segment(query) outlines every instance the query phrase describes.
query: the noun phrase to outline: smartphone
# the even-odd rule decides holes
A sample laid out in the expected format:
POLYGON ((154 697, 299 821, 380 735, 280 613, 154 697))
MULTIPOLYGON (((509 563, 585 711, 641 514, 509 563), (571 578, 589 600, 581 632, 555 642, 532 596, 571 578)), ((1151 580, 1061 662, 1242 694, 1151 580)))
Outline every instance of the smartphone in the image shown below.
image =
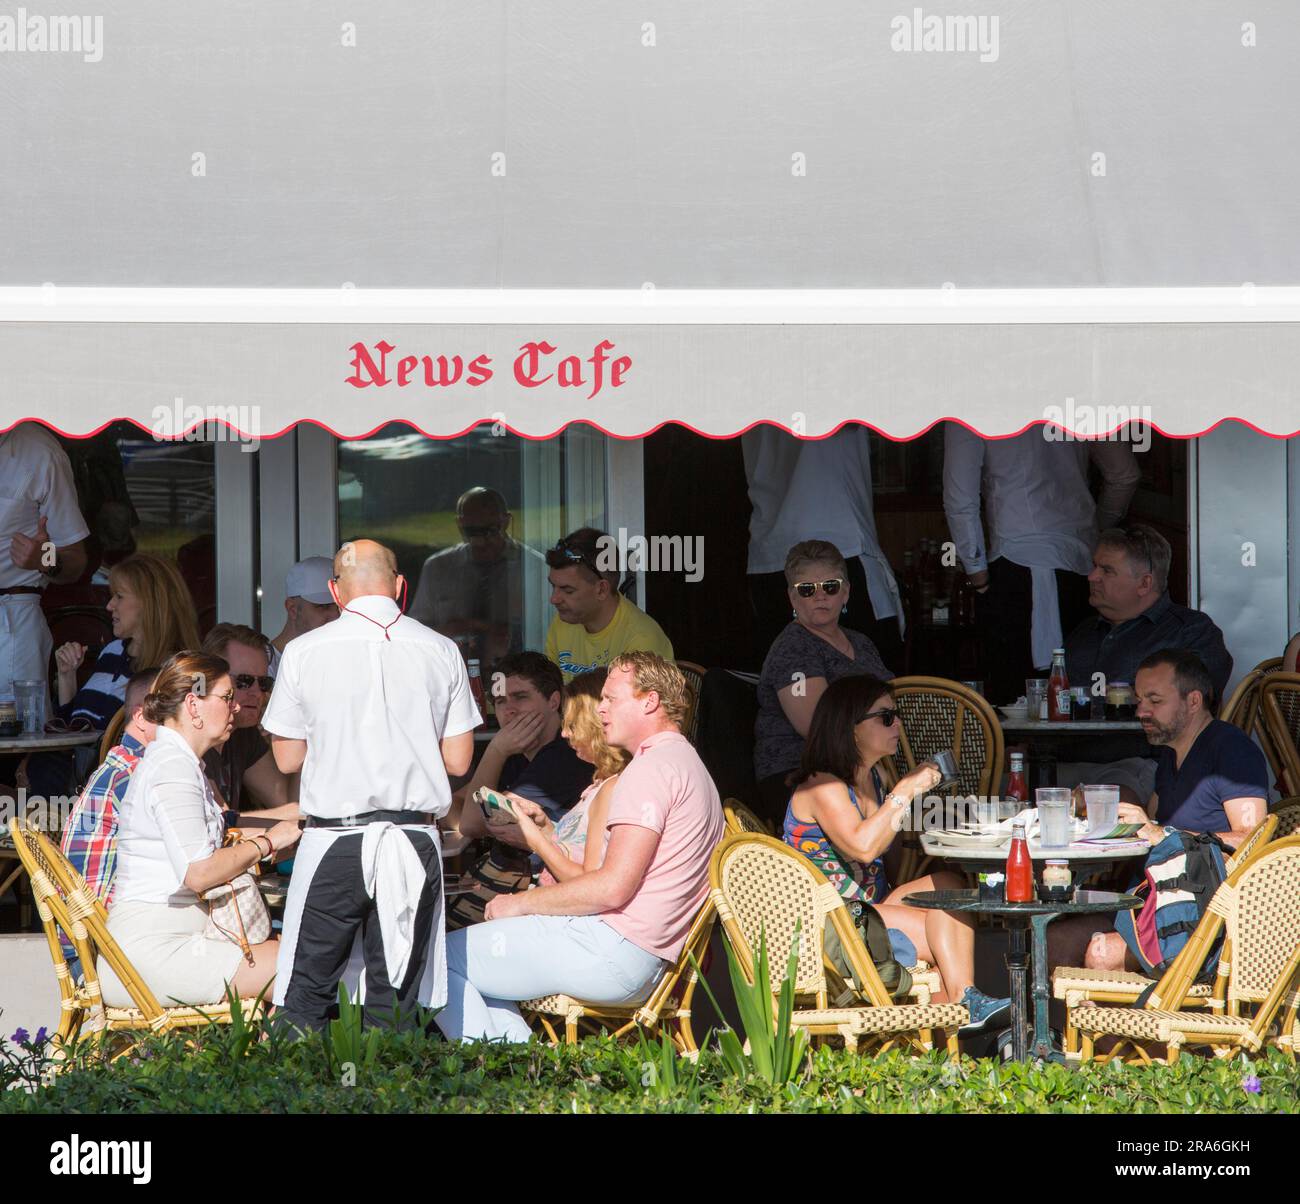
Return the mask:
POLYGON ((486 787, 482 787, 475 792, 473 796, 475 802, 479 807, 486 822, 491 823, 500 823, 503 816, 509 820, 517 822, 517 818, 509 799, 503 795, 486 787))

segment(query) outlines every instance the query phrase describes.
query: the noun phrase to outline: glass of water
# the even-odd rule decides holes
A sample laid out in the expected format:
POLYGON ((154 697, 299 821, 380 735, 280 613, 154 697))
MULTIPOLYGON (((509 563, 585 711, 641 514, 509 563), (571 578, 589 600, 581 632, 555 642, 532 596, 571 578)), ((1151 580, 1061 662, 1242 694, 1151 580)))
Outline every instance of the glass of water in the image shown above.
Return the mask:
POLYGON ((1085 785, 1083 789, 1088 825, 1089 835, 1094 836, 1103 834, 1114 828, 1118 820, 1118 808, 1120 796, 1120 788, 1116 785, 1085 785))
POLYGON ((1039 837, 1042 848, 1064 848, 1070 843, 1071 833, 1070 799, 1071 790, 1061 787, 1044 787, 1037 789, 1035 793, 1039 822, 1039 837))

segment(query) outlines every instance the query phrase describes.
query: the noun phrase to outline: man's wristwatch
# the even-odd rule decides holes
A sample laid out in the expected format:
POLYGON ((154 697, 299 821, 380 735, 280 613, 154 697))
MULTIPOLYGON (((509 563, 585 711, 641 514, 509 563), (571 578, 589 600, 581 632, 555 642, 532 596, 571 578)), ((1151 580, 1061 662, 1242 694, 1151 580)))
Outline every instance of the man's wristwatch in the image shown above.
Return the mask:
POLYGON ((54 563, 48 566, 42 566, 39 571, 46 577, 52 580, 58 575, 60 568, 57 556, 56 557, 54 563))

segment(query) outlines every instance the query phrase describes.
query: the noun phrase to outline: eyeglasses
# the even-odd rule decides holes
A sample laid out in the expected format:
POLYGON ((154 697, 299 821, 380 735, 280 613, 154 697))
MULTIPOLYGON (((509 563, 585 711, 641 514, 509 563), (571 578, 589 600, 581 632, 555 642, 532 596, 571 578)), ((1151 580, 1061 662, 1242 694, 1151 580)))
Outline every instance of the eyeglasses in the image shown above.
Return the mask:
POLYGON ((235 691, 232 689, 221 694, 212 696, 224 702, 228 708, 232 707, 235 702, 235 691))
POLYGON ((888 728, 893 726, 898 717, 899 713, 896 708, 884 708, 869 712, 862 717, 862 721, 874 718, 879 718, 883 726, 888 728))
POLYGON ((573 547, 563 538, 557 542, 551 554, 559 554, 567 561, 574 564, 581 564, 588 568, 599 577, 604 577, 604 571, 598 568, 588 554, 573 547))
POLYGON ((498 536, 503 529, 499 524, 489 525, 473 525, 461 524, 459 528, 464 538, 485 538, 498 536))
POLYGON ((87 732, 96 730, 92 721, 84 716, 79 716, 69 721, 57 717, 51 718, 45 725, 45 731, 49 733, 61 734, 87 732))
POLYGON ((273 676, 267 675, 236 674, 232 678, 235 688, 241 690, 250 689, 255 682, 265 694, 271 692, 275 680, 273 676))
POLYGON ((792 587, 801 598, 810 598, 814 596, 819 588, 828 596, 835 596, 840 590, 844 583, 843 579, 838 578, 817 582, 797 582, 792 587))

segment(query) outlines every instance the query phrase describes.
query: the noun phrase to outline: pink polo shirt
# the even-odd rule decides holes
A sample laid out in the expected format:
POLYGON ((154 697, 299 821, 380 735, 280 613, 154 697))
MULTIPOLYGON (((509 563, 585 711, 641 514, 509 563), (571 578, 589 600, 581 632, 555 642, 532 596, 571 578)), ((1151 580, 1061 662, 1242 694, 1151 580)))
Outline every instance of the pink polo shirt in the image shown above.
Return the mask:
POLYGON ((640 887, 627 905, 599 916, 618 933, 646 951, 671 962, 677 960, 696 914, 708 893, 708 866, 712 851, 724 835, 725 823, 717 788, 691 743, 677 730, 658 732, 642 743, 614 786, 607 825, 634 824, 660 833, 660 841, 640 887))

